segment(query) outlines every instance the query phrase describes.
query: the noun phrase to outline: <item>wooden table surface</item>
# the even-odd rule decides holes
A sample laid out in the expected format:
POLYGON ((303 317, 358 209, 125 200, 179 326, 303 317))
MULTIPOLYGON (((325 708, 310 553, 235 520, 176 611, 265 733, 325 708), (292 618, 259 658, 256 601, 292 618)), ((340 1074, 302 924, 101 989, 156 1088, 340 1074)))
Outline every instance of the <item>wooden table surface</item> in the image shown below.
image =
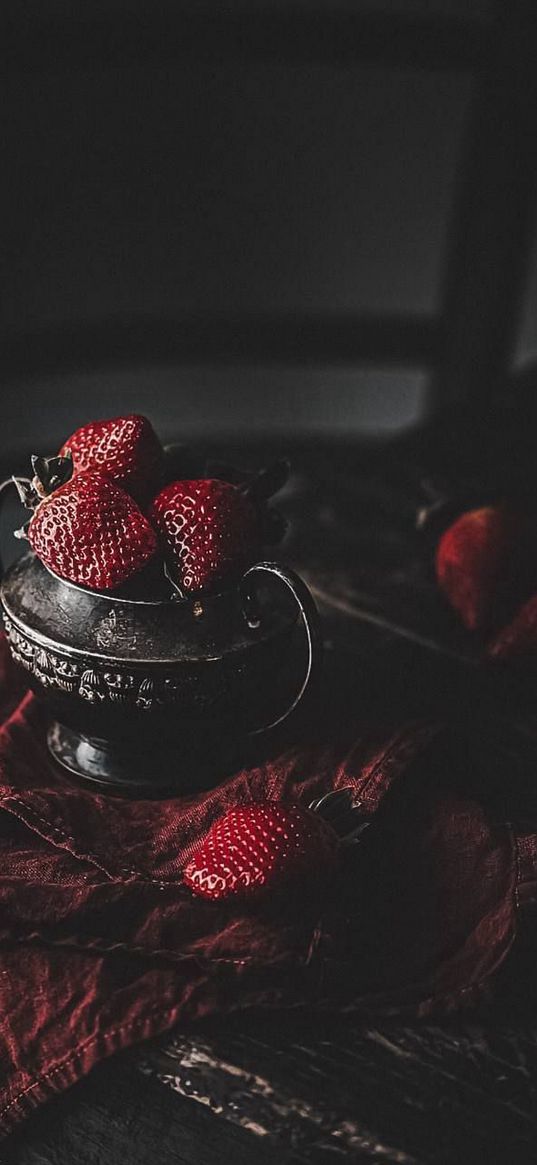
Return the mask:
MULTIPOLYGON (((211 1165, 263 1163, 400 1162, 409 1165, 449 1165, 456 1162, 516 1163, 536 1160, 537 998, 534 972, 537 941, 531 926, 521 937, 518 955, 503 974, 494 1006, 441 1024, 384 1022, 375 1026, 314 1014, 247 1014, 183 1032, 102 1064, 90 1077, 40 1111, 0 1148, 0 1165, 211 1165)), ((293 522, 284 557, 303 572, 316 596, 324 618, 328 676, 358 699, 362 684, 379 699, 408 700, 419 709, 439 710, 453 718, 453 755, 459 778, 466 781, 476 765, 487 770, 489 799, 500 811, 537 819, 533 777, 537 746, 537 701, 527 683, 492 677, 479 661, 479 647, 459 627, 436 593, 425 546, 412 529, 420 474, 427 460, 413 449, 363 450, 311 442, 291 450, 296 470, 281 502, 293 522)))

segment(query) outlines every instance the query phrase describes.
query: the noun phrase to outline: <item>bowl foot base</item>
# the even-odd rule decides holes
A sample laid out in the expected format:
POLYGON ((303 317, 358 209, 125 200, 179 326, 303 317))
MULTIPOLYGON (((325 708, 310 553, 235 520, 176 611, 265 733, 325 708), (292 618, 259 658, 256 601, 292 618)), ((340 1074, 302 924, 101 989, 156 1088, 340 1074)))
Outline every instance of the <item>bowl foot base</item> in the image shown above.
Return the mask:
POLYGON ((49 727, 47 738, 49 750, 56 762, 74 777, 115 793, 146 797, 176 796, 216 785, 244 763, 243 751, 237 739, 224 741, 221 734, 199 730, 189 738, 182 736, 174 742, 150 740, 103 739, 86 735, 68 726, 55 722, 49 727))

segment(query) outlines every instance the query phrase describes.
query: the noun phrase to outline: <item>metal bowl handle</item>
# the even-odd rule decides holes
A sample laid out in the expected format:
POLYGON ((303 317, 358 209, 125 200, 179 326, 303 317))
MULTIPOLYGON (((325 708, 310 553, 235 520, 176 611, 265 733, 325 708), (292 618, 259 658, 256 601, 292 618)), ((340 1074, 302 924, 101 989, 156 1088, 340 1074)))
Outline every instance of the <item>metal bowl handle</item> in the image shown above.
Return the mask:
MULTIPOLYGON (((7 491, 9 487, 14 485, 14 479, 11 477, 0 482, 0 517, 7 491)), ((3 527, 0 522, 0 580, 2 579, 4 571, 1 550, 1 544, 4 532, 3 527)))
POLYGON ((300 687, 288 708, 274 720, 257 728, 249 730, 248 734, 254 736, 270 730, 281 724, 288 718, 301 702, 315 672, 322 653, 322 644, 319 614, 313 598, 307 586, 299 575, 275 562, 260 562, 251 567, 245 572, 240 585, 244 615, 250 627, 259 626, 259 617, 256 612, 254 595, 249 587, 249 583, 255 575, 266 574, 274 576, 289 589, 298 607, 306 635, 308 656, 306 670, 300 687))

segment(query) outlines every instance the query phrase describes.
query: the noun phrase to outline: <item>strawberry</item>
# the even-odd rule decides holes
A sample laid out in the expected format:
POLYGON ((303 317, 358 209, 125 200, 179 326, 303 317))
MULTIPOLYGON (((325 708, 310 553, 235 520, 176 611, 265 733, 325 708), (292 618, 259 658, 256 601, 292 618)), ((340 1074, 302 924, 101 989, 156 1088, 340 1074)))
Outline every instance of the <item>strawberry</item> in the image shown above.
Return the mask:
MULTIPOLYGON (((97 590, 111 590, 123 584, 141 569, 155 553, 157 546, 156 534, 132 497, 112 481, 98 472, 81 472, 57 487, 48 495, 34 483, 24 489, 23 501, 35 508, 26 530, 26 535, 35 553, 48 568, 63 579, 97 590)), ((40 459, 34 459, 34 468, 40 459)), ((65 459, 51 459, 56 462, 65 459)))
POLYGON ((197 895, 208 899, 219 900, 234 897, 246 898, 262 892, 276 892, 293 882, 309 882, 334 867, 339 841, 338 834, 319 814, 297 804, 285 805, 275 800, 232 808, 215 822, 192 856, 183 873, 185 884, 197 895))
POLYGON ((524 603, 510 623, 502 629, 489 646, 488 651, 489 657, 502 660, 526 657, 528 659, 532 656, 537 660, 537 593, 524 603))
POLYGON ((174 577, 184 593, 208 591, 227 583, 251 562, 259 541, 259 527, 257 511, 253 503, 240 488, 228 482, 215 479, 172 481, 153 500, 151 515, 163 539, 174 577))
POLYGON ((148 419, 142 415, 132 414, 107 420, 92 422, 76 430, 63 445, 60 454, 61 458, 71 454, 73 462, 73 474, 96 469, 114 481, 139 501, 148 500, 160 486, 163 464, 163 449, 148 419))
POLYGON ((473 631, 490 624, 510 587, 518 583, 522 565, 522 552, 528 536, 524 521, 517 513, 502 505, 490 505, 466 511, 449 526, 440 539, 436 553, 436 575, 439 586, 467 629, 473 631))

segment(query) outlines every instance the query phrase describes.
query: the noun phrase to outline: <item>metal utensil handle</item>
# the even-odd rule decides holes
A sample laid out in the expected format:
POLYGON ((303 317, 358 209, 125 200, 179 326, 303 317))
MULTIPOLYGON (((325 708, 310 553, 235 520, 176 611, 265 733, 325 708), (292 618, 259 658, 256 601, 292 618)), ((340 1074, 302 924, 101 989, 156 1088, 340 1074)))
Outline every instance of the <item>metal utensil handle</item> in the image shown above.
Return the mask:
MULTIPOLYGON (((0 481, 0 517, 1 515, 1 511, 6 498, 7 491, 9 486, 13 486, 16 490, 16 484, 14 476, 12 478, 8 478, 4 481, 0 481)), ((17 474, 15 479, 18 481, 25 481, 29 486, 30 479, 17 474)), ((1 552, 0 548, 0 584, 3 576, 3 566, 1 552)), ((0 524, 0 534, 2 533, 0 524)))
MULTIPOLYGON (((11 477, 0 482, 0 515, 1 517, 1 512, 7 491, 8 487, 15 485, 13 477, 11 477)), ((1 580, 4 572, 3 567, 3 563, 1 553, 1 539, 3 532, 2 526, 0 522, 0 580, 1 580)))
POLYGON ((257 626, 260 622, 253 614, 252 595, 248 588, 248 581, 253 575, 266 574, 274 576, 289 589, 298 607, 306 635, 307 642, 308 658, 305 674, 300 687, 288 708, 274 720, 257 728, 249 730, 249 735, 254 736, 270 730, 284 722, 299 705, 310 683, 322 650, 319 615, 313 598, 307 586, 299 575, 275 562, 260 562, 248 569, 241 580, 241 589, 244 601, 244 612, 250 626, 257 626))

